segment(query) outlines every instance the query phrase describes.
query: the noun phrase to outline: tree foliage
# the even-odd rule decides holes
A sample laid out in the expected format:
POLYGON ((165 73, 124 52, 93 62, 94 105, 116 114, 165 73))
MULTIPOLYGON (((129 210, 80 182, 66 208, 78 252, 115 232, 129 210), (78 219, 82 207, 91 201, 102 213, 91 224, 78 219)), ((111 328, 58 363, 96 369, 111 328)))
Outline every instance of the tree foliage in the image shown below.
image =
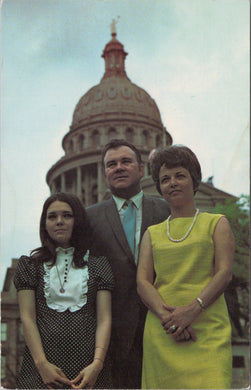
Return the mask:
POLYGON ((237 199, 227 199, 225 204, 217 204, 212 211, 214 213, 224 214, 227 218, 234 234, 236 247, 234 256, 233 273, 233 278, 226 291, 225 290, 225 295, 231 319, 234 326, 233 334, 243 337, 247 336, 248 332, 249 310, 249 248, 250 244, 249 239, 249 222, 250 202, 249 196, 243 195, 237 199))

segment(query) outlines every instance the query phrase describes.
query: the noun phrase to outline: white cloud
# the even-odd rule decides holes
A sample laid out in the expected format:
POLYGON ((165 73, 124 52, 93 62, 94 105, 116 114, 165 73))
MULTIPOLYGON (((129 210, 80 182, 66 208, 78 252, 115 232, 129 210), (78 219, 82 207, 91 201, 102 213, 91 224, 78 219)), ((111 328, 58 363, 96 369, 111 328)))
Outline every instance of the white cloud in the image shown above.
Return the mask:
POLYGON ((222 78, 223 74, 222 66, 218 62, 212 61, 208 63, 196 63, 193 61, 183 57, 184 58, 179 58, 175 62, 176 67, 175 78, 170 79, 166 86, 168 91, 172 93, 177 93, 181 92, 186 94, 193 95, 202 94, 213 88, 216 83, 222 78))

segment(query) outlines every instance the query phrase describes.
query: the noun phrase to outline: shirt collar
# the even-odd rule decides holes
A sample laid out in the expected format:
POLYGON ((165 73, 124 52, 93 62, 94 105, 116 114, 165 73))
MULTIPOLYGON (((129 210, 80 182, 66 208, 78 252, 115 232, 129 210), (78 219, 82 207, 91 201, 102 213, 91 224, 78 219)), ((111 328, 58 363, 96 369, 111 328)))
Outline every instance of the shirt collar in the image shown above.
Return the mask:
MULTIPOLYGON (((141 207, 143 198, 143 193, 142 189, 139 193, 130 198, 130 200, 132 200, 138 210, 141 207)), ((118 197, 114 195, 113 194, 113 198, 116 204, 118 212, 119 211, 120 211, 124 204, 127 199, 125 199, 118 197)))
POLYGON ((76 248, 72 247, 65 248, 59 247, 56 248, 56 252, 59 256, 60 255, 64 254, 73 255, 74 251, 74 249, 76 248))

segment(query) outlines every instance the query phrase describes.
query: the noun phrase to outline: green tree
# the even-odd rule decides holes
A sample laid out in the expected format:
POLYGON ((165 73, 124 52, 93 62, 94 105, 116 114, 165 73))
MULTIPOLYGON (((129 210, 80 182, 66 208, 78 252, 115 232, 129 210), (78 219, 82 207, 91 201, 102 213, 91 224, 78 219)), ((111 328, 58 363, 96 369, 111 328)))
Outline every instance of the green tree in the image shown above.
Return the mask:
POLYGON ((225 292, 225 296, 229 312, 233 327, 233 336, 248 337, 249 307, 249 222, 250 200, 248 195, 243 195, 237 199, 227 199, 224 204, 217 204, 212 211, 214 213, 224 214, 227 218, 231 226, 235 239, 236 249, 235 249, 233 269, 233 278, 225 292))

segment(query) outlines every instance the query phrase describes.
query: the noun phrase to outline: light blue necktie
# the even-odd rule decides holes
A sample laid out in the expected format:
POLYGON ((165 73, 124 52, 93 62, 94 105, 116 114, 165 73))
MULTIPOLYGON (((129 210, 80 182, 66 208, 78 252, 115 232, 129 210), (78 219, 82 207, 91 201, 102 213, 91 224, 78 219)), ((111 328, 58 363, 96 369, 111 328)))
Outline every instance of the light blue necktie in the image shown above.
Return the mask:
POLYGON ((132 201, 128 200, 124 203, 127 204, 127 208, 124 210, 123 219, 123 226, 128 242, 129 245, 131 249, 132 253, 134 253, 135 230, 136 224, 136 211, 132 201))

